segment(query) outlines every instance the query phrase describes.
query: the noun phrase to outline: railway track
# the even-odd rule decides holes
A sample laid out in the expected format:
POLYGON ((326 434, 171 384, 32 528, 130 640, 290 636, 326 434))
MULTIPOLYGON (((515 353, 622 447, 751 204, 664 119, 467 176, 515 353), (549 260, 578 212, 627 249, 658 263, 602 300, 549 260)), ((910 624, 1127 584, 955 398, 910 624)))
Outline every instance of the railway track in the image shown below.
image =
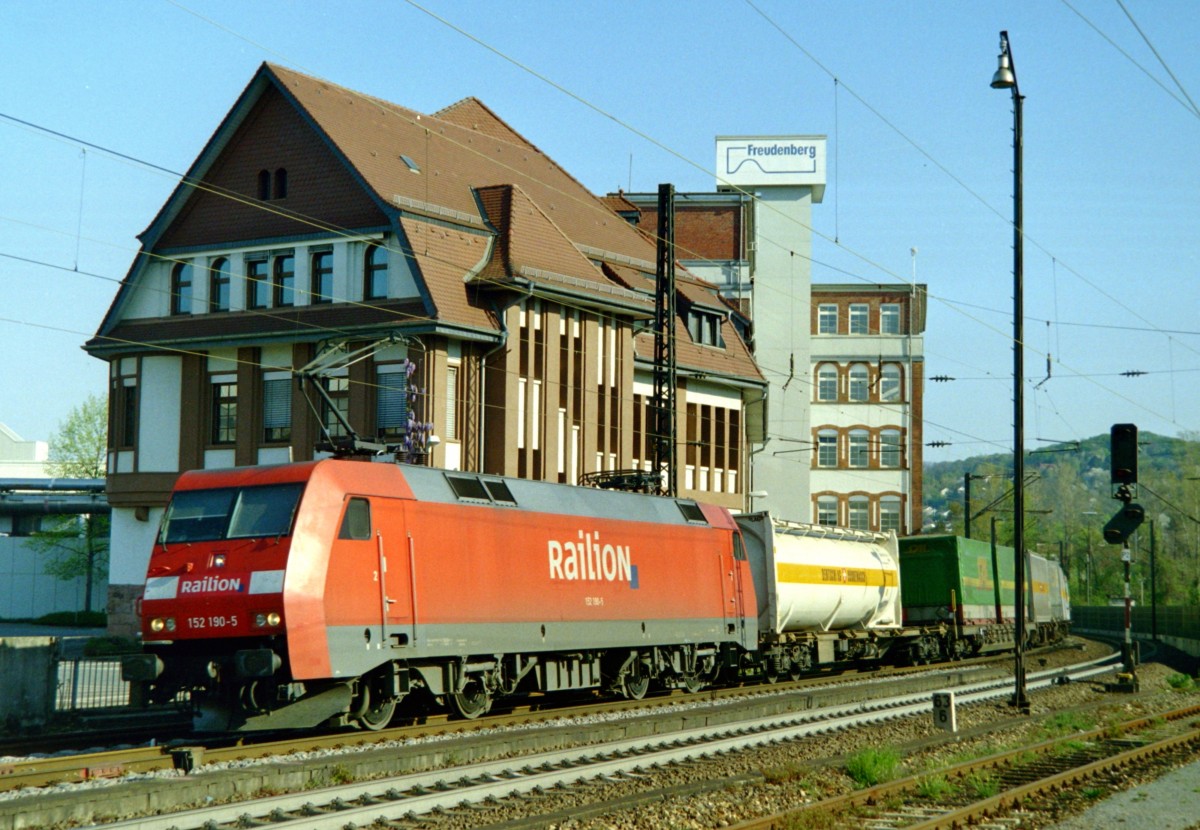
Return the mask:
POLYGON ((735 830, 775 830, 796 826, 868 827, 874 830, 945 830, 979 825, 1022 810, 1024 806, 1107 772, 1153 759, 1168 760, 1194 760, 1196 747, 1200 745, 1200 727, 1180 723, 1200 714, 1200 704, 1169 711, 1153 718, 1137 718, 1123 723, 1074 734, 909 777, 815 803, 807 808, 736 824, 735 830))
MULTIPOLYGON (((720 705, 746 699, 776 697, 808 692, 813 696, 799 705, 818 706, 825 694, 841 685, 884 684, 921 676, 948 686, 957 686, 974 671, 986 671, 998 658, 986 656, 935 668, 919 667, 848 672, 776 684, 710 690, 694 694, 676 692, 639 700, 549 706, 543 698, 507 708, 500 713, 474 721, 455 720, 441 713, 396 719, 406 725, 374 732, 346 731, 281 738, 262 732, 238 738, 188 738, 176 729, 155 734, 155 726, 136 725, 120 730, 107 729, 68 736, 49 736, 45 742, 37 741, 40 756, 58 749, 59 745, 82 747, 145 740, 148 745, 92 752, 0 761, 0 793, 18 789, 34 788, 178 768, 189 769, 200 761, 212 764, 355 746, 365 749, 425 737, 632 712, 648 714, 685 703, 720 705)), ((29 751, 35 739, 23 739, 11 744, 11 750, 29 751)), ((0 757, 7 754, 0 744, 0 757)))
MULTIPOLYGON (((463 805, 486 803, 511 796, 528 797, 573 786, 581 780, 614 780, 642 775, 651 768, 837 730, 849 729, 929 711, 929 694, 923 691, 872 703, 830 707, 814 712, 760 716, 720 725, 704 725, 655 736, 609 740, 600 745, 538 752, 516 759, 503 759, 457 765, 451 770, 433 770, 252 801, 108 824, 126 830, 160 830, 235 826, 292 828, 401 827, 410 817, 438 811, 472 809, 463 805)), ((1112 670, 1092 663, 1066 671, 1059 669, 1029 675, 1028 688, 1032 691, 1057 683, 1065 676, 1082 679, 1112 670)), ((1006 679, 974 683, 960 688, 959 700, 965 702, 1006 695, 1011 682, 1006 679)))

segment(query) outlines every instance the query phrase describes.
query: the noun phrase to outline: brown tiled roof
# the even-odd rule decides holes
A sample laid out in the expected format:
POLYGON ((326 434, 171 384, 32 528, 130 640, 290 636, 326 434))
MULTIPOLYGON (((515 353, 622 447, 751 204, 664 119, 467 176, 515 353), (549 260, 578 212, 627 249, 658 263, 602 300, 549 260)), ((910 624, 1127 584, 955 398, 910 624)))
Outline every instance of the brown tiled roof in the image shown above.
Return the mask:
POLYGON ((359 172, 366 184, 384 201, 394 205, 427 205, 451 211, 447 221, 466 221, 480 214, 474 198, 475 189, 500 184, 519 185, 573 243, 634 258, 654 260, 654 250, 640 235, 562 168, 497 119, 481 103, 468 99, 443 111, 447 118, 422 114, 270 63, 268 69, 359 172), (421 169, 415 176, 399 155, 408 155, 421 169))
POLYGON ((482 328, 496 328, 496 322, 487 310, 472 302, 471 290, 464 280, 464 275, 481 265, 488 253, 490 236, 409 217, 402 216, 399 220, 411 246, 414 257, 435 308, 435 316, 441 321, 482 328))
POLYGON ((480 189, 478 194, 489 221, 499 232, 491 261, 478 275, 479 282, 509 280, 517 277, 554 290, 608 299, 619 297, 625 305, 632 301, 644 311, 652 310, 652 302, 644 297, 635 297, 608 279, 602 270, 580 252, 545 213, 518 186, 503 185, 480 189))

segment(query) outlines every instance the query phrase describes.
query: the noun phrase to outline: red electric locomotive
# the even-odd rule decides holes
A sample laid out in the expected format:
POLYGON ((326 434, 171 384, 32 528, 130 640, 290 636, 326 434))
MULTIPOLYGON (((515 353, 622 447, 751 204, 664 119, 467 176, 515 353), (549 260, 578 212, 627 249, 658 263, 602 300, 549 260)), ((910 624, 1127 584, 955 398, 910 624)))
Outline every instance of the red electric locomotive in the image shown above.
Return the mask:
POLYGON ((419 688, 464 717, 477 717, 500 695, 594 688, 639 699, 652 681, 696 690, 756 648, 758 619, 753 583, 740 533, 728 510, 697 502, 402 465, 328 459, 309 463, 186 473, 179 478, 151 558, 142 608, 145 653, 124 658, 123 675, 141 688, 145 701, 167 700, 186 689, 198 710, 198 728, 222 731, 303 727, 344 723, 377 730, 389 721, 399 699, 419 688))

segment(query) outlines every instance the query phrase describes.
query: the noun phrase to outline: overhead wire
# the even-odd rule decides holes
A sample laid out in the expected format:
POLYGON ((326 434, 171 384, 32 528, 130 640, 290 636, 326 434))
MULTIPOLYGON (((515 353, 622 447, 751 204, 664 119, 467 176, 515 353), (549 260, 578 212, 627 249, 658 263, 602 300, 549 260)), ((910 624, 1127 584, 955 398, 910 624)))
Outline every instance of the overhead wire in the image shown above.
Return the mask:
MULTIPOLYGON (((559 89, 565 93, 571 95, 571 97, 575 98, 585 104, 588 103, 578 96, 577 96, 554 83, 543 78, 543 80, 547 80, 547 82, 559 89)), ((222 28, 234 35, 240 37, 242 37, 235 32, 233 32, 225 27, 220 27, 220 24, 218 24, 213 21, 207 21, 222 28)), ((607 116, 609 117, 616 121, 623 126, 624 126, 628 129, 633 129, 618 119, 611 117, 613 116, 607 116)), ((481 41, 478 41, 478 39, 472 37, 473 40, 475 40, 487 48, 491 49, 492 47, 488 46, 481 41)), ((497 50, 492 49, 492 50, 506 59, 511 60, 505 56, 497 50)), ((664 146, 665 145, 658 144, 658 142, 654 142, 653 139, 647 139, 653 141, 651 142, 659 145, 657 146, 661 146, 665 149, 669 149, 664 146)), ((174 4, 178 6, 186 11, 191 11, 177 3, 174 4)), ((604 115, 603 111, 597 109, 598 108, 593 107, 593 109, 596 109, 604 115)), ((408 256, 407 252, 400 252, 403 254, 407 256, 408 256)), ((640 135, 642 135, 642 134, 635 130, 634 131, 634 132, 640 135)), ((672 154, 674 154, 678 157, 682 157, 678 155, 680 154, 674 153, 672 154)), ((887 273, 891 273, 886 270, 887 269, 882 269, 887 273)), ((459 30, 455 27, 451 27, 456 29, 456 30, 461 32, 461 30, 459 30)), ((463 34, 469 37, 471 37, 470 35, 466 35, 465 31, 463 34)), ((246 38, 242 38, 243 40, 247 40, 246 38)), ((202 19, 208 19, 202 17, 202 19)), ((931 161, 935 161, 932 159, 931 157, 931 161)), ((543 77, 539 75, 538 77, 543 77)), ((644 137, 648 138, 649 137, 643 136, 644 137)), ((250 42, 254 42, 252 41, 247 41, 250 42)), ((172 174, 175 175, 179 175, 177 174, 172 174)), ((843 272, 846 273, 850 273, 848 272, 843 272)), ((271 50, 267 50, 265 51, 269 51, 271 50)), ((530 71, 532 70, 528 70, 526 71, 530 71)), ((261 47, 264 48, 265 50, 265 47, 261 47)), ((420 8, 419 5, 418 8, 420 8)), ((424 11, 424 9, 421 10, 424 11)), ((415 5, 417 4, 412 4, 415 5)))

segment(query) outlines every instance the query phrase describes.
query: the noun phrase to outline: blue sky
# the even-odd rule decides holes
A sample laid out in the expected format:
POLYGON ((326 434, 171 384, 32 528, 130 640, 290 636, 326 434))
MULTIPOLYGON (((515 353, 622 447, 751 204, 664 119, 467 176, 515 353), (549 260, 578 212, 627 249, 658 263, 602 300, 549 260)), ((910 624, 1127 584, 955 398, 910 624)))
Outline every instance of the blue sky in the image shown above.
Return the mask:
POLYGON ((814 282, 918 281, 930 286, 926 374, 956 378, 928 386, 925 440, 952 444, 925 450, 929 462, 1012 449, 1012 113, 1010 93, 991 89, 1000 29, 1008 29, 1025 107, 1026 440, 1028 448, 1100 434, 1119 421, 1168 436, 1200 428, 1200 233, 1200 118, 1187 99, 1200 100, 1199 18, 1192 3, 1101 0, 1026 3, 702 1, 685 3, 579 2, 226 2, 222 0, 10 3, 0 5, 0 340, 7 364, 0 420, 28 439, 47 439, 82 397, 105 389, 105 365, 79 349, 99 324, 156 211, 184 172, 264 59, 428 113, 469 95, 480 99, 594 192, 654 190, 661 181, 683 190, 713 190, 714 136, 724 134, 826 134, 829 138, 829 183, 824 202, 814 207, 814 282))

